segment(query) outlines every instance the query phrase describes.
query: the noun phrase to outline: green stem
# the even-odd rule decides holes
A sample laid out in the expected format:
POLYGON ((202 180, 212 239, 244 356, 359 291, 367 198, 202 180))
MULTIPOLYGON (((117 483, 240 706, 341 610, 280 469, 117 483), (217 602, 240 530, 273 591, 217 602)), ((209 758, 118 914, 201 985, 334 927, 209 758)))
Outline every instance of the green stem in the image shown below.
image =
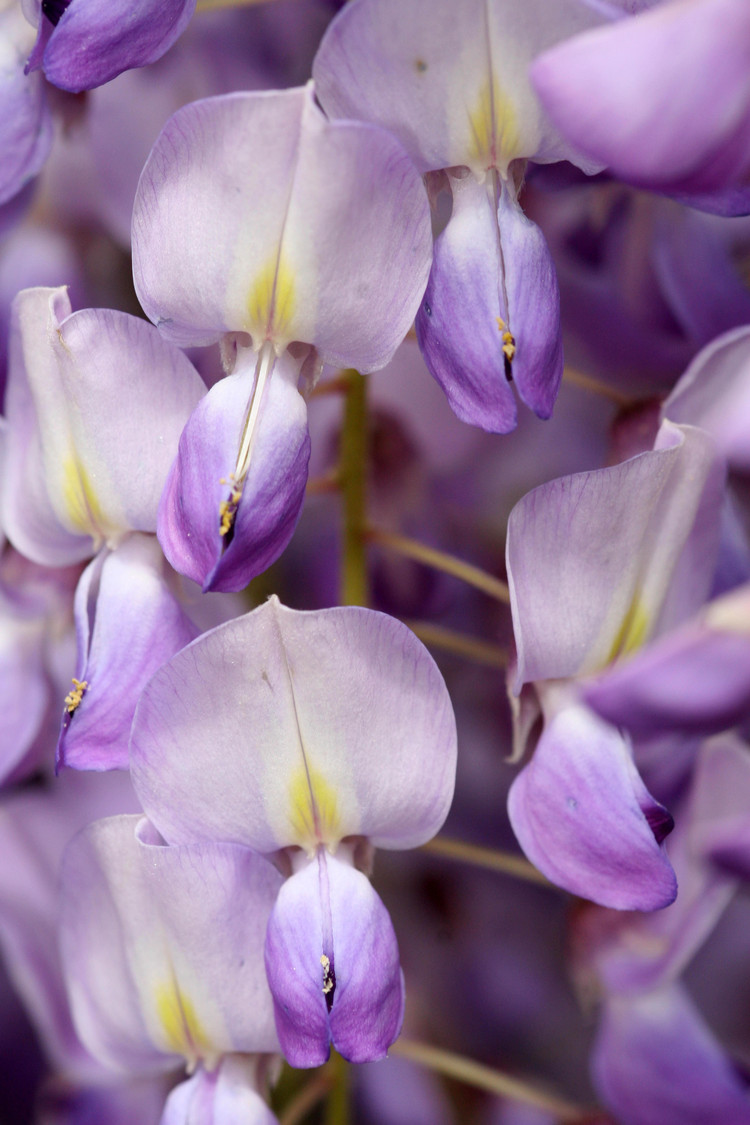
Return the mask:
POLYGON ((590 1112, 559 1097, 537 1089, 523 1081, 449 1051, 412 1041, 400 1039, 390 1049, 390 1053, 399 1055, 451 1078, 493 1094, 531 1105, 556 1115, 562 1121, 584 1121, 590 1112))
POLYGON ((441 836, 437 836, 422 846, 422 850, 461 862, 465 862, 504 874, 508 874, 553 889, 555 884, 550 883, 543 874, 523 857, 441 836))
POLYGON ((257 6, 262 3, 270 2, 270 0, 198 0, 196 7, 196 12, 226 9, 231 8, 257 6))
POLYGON ((480 590, 489 596, 505 604, 509 604, 510 600, 508 585, 485 571, 454 556, 402 535, 369 526, 366 530, 366 537, 372 542, 433 568, 449 574, 480 590))
POLYGON ((365 529, 366 525, 368 448, 366 378, 350 368, 345 374, 348 384, 346 392, 340 447, 339 477, 341 484, 343 511, 343 533, 340 600, 343 605, 367 606, 369 602, 369 583, 367 566, 365 529))
POLYGON ((508 651, 500 646, 460 632, 426 622, 414 620, 405 620, 404 622, 426 646, 454 653, 477 663, 496 668, 506 668, 508 664, 508 651))
POLYGON ((330 1067, 332 1084, 327 1098, 324 1125, 348 1125, 349 1119, 349 1072, 348 1065, 344 1059, 333 1050, 328 1066, 330 1067))
POLYGON ((330 1072, 327 1068, 317 1075, 292 1098, 279 1118, 279 1125, 301 1125, 312 1109, 320 1103, 331 1090, 332 1080, 330 1072))

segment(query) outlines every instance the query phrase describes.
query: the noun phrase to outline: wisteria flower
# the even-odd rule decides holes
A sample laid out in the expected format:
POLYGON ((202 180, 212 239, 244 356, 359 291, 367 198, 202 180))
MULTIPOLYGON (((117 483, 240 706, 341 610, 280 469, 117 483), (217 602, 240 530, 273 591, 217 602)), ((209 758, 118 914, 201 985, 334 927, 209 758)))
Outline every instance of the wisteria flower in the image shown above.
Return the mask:
POLYGON ((303 363, 356 367, 365 372, 382 367, 391 357, 411 323, 428 276, 431 242, 427 199, 417 173, 399 143, 385 131, 358 123, 326 121, 310 87, 279 92, 228 95, 194 103, 175 113, 155 145, 140 182, 133 215, 134 278, 142 305, 165 338, 183 346, 222 342, 228 374, 213 387, 186 425, 160 508, 158 536, 169 562, 207 589, 238 590, 275 560, 290 540, 303 501, 309 455, 306 403, 296 388, 303 363))
POLYGON ((293 873, 282 887, 268 924, 264 954, 282 1050, 293 1066, 314 1066, 326 1061, 331 1042, 343 1056, 358 1063, 382 1057, 400 1031, 404 999, 396 938, 386 909, 359 867, 368 865, 369 847, 411 848, 429 839, 441 827, 452 797, 456 757, 455 724, 445 686, 431 658, 407 628, 386 616, 355 607, 300 613, 282 607, 275 598, 251 614, 205 634, 157 673, 141 697, 131 737, 131 775, 147 814, 170 845, 216 839, 246 845, 269 857, 283 850, 293 873))

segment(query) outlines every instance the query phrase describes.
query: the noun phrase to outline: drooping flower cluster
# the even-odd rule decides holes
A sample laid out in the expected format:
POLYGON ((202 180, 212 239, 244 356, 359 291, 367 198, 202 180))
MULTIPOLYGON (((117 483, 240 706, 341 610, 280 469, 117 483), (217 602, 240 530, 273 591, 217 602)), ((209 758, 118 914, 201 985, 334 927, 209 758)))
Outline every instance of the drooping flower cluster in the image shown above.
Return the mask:
POLYGON ((15 1052, 8 1125, 246 1125, 315 1118, 324 1097, 331 1123, 525 1125, 609 1114, 624 1125, 750 1125, 750 1089, 737 1062, 750 1060, 750 1030, 740 1004, 750 858, 750 439, 750 179, 747 4, 732 0, 306 0, 243 4, 0 0, 0 301, 3 734, 0 738, 0 990, 20 998, 39 1044, 15 1052), (452 1094, 408 1059, 493 1093, 485 1102, 452 1094), (559 963, 561 948, 580 999, 599 1005, 594 1044, 559 963))

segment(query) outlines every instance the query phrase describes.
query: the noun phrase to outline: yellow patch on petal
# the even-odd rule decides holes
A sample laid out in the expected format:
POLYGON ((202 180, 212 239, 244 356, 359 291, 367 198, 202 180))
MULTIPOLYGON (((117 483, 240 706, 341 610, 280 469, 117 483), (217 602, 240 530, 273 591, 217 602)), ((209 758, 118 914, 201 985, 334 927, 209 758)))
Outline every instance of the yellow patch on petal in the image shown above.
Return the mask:
POLYGON ((249 317, 249 331, 252 336, 256 346, 267 339, 274 340, 279 339, 285 341, 289 339, 290 327, 296 304, 295 282, 293 273, 282 253, 272 257, 258 274, 249 292, 247 306, 249 317))
POLYGON ((86 470, 74 451, 63 461, 63 500, 69 521, 75 530, 91 536, 95 539, 106 536, 108 529, 108 522, 101 508, 86 470))
POLYGON ((313 850, 320 844, 328 845, 337 843, 341 838, 337 796, 334 789, 319 771, 302 766, 293 777, 289 792, 290 803, 289 810, 289 819, 295 838, 295 842, 306 849, 313 850))
POLYGON ((605 663, 609 664, 616 659, 632 654, 639 649, 645 641, 650 625, 648 614, 639 597, 635 594, 624 616, 605 663))
POLYGON ((182 991, 176 980, 173 978, 168 982, 156 987, 155 999, 157 1016, 164 1034, 166 1045, 169 1050, 184 1057, 191 1064, 195 1065, 199 1058, 211 1054, 210 1045, 203 1030, 192 1002, 182 991))
POLYGON ((493 74, 483 84, 473 108, 468 114, 471 133, 470 148, 471 161, 486 169, 497 168, 503 172, 519 150, 519 139, 515 108, 504 94, 496 78, 493 74))

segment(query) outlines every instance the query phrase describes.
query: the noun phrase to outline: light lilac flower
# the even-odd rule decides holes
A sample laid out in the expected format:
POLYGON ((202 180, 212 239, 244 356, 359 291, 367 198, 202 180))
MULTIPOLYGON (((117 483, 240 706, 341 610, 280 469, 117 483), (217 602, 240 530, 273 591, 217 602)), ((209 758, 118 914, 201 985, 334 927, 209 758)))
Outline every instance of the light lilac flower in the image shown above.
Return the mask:
POLYGON ((164 563, 155 540, 142 535, 155 530, 158 499, 183 425, 205 388, 189 361, 143 320, 107 310, 85 310, 72 314, 65 290, 32 289, 21 292, 14 303, 6 409, 7 429, 2 487, 3 526, 13 545, 37 563, 61 566, 99 555, 81 580, 75 606, 79 649, 77 673, 63 709, 63 760, 89 769, 127 766, 127 733, 140 686, 160 664, 197 634, 163 580, 164 563))
POLYGON ((551 258, 540 229, 526 217, 517 201, 526 161, 570 160, 594 168, 564 141, 543 110, 528 80, 528 66, 535 55, 557 41, 601 21, 586 6, 571 2, 514 4, 508 0, 413 0, 406 5, 396 0, 356 0, 343 8, 324 37, 313 68, 318 94, 327 113, 372 121, 390 128, 406 145, 420 171, 428 174, 435 194, 443 185, 451 191, 454 211, 436 242, 432 273, 415 322, 425 360, 461 419, 503 434, 516 426, 516 406, 511 379, 521 399, 542 418, 551 414, 562 372, 558 287, 551 258))
POLYGON ((623 1125, 748 1125, 750 1121, 750 1093, 739 1069, 724 1050, 682 986, 671 983, 649 993, 613 997, 606 1002, 592 1058, 593 1078, 603 1100, 623 1125))
POLYGON ((24 18, 19 0, 1 0, 0 5, 0 102, 2 109, 0 116, 0 205, 17 194, 28 180, 40 170, 49 152, 52 141, 52 121, 46 101, 41 76, 37 75, 27 78, 24 72, 24 63, 33 43, 33 32, 24 18))
POLYGON ((386 909, 360 868, 369 866, 370 847, 411 848, 431 838, 443 822, 452 796, 456 756, 455 725, 445 686, 431 658, 405 626, 373 611, 348 607, 301 614, 284 608, 274 598, 251 614, 203 635, 155 675, 140 700, 131 737, 131 774, 148 815, 169 844, 220 839, 243 844, 269 856, 283 849, 293 873, 283 886, 269 921, 264 952, 282 1050, 293 1066, 316 1066, 327 1059, 331 1043, 347 1058, 359 1062, 381 1058, 399 1033, 403 1011, 403 987, 395 935, 386 909))
POLYGON ((184 1066, 194 1077, 171 1093, 162 1121, 169 1125, 200 1119, 233 1125, 239 1102, 252 1125, 276 1121, 258 1092, 263 1088, 264 1065, 258 1058, 236 1058, 274 1053, 277 1049, 272 1003, 262 966, 262 948, 267 920, 282 878, 272 865, 248 849, 224 842, 167 847, 144 818, 133 816, 97 821, 75 838, 65 853, 62 872, 61 951, 74 1021, 81 1039, 95 1059, 121 1073, 137 1075, 184 1066))
POLYGON ((743 327, 724 334, 704 348, 685 372, 664 404, 663 414, 675 422, 699 426, 713 435, 727 459, 730 467, 743 474, 750 473, 750 438, 747 433, 750 426, 750 328, 743 327))
POLYGON ((165 53, 187 26, 195 7, 195 0, 42 0, 22 0, 28 17, 37 27, 37 39, 28 64, 30 71, 42 67, 48 80, 62 89, 78 92, 101 85, 127 69, 152 64, 165 53))
POLYGON ((709 602, 694 618, 656 640, 592 681, 584 690, 584 697, 589 706, 608 722, 627 729, 635 736, 650 737, 669 732, 706 736, 723 731, 750 720, 750 585, 745 585, 709 602))
POLYGON ((186 425, 159 514, 159 540, 172 564, 207 589, 239 589, 277 558, 291 537, 303 499, 310 448, 305 404, 296 386, 304 362, 312 372, 323 363, 371 371, 386 364, 410 325, 428 275, 431 243, 426 195, 406 153, 387 132, 354 122, 328 122, 315 105, 312 87, 281 92, 232 95, 200 101, 175 113, 155 145, 140 182, 133 218, 134 281, 144 308, 166 338, 183 346, 222 342, 228 377, 216 384, 186 425))
POLYGON ((510 682, 516 696, 518 753, 522 753, 533 723, 542 712, 546 725, 532 758, 513 783, 509 797, 510 820, 525 852, 550 878, 578 894, 620 909, 655 909, 673 900, 676 890, 674 875, 661 843, 673 824, 668 813, 648 792, 637 771, 628 738, 580 703, 585 681, 643 645, 650 637, 687 618, 703 603, 710 589, 718 545, 718 515, 723 479, 712 440, 700 430, 663 423, 655 448, 616 466, 551 482, 527 495, 512 512, 508 530, 507 561, 517 658, 510 682))
POLYGON ((738 205, 750 209, 750 191, 747 186, 750 167, 750 10, 744 0, 664 0, 651 8, 574 38, 551 49, 534 62, 531 74, 536 88, 550 117, 572 144, 628 182, 662 191, 699 193, 738 188, 738 205))

